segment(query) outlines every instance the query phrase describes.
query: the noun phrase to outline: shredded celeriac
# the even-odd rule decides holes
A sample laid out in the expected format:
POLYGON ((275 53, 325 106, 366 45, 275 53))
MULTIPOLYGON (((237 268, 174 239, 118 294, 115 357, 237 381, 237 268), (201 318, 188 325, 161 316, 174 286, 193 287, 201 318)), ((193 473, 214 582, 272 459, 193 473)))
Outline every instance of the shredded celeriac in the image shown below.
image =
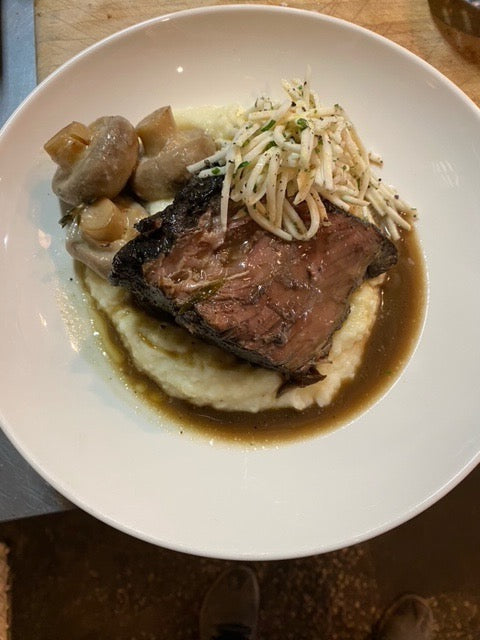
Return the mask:
POLYGON ((253 107, 245 112, 243 124, 235 131, 231 140, 222 140, 220 149, 213 155, 189 167, 189 171, 200 176, 223 175, 220 211, 221 223, 226 230, 230 200, 266 230, 286 240, 308 240, 316 234, 320 226, 329 224, 324 203, 325 199, 345 211, 366 219, 373 219, 386 230, 393 240, 400 238, 399 229, 411 229, 406 217, 415 215, 415 210, 400 197, 394 188, 385 184, 372 171, 372 165, 383 166, 382 158, 373 152, 367 152, 354 126, 340 105, 324 106, 316 92, 311 89, 308 71, 306 80, 283 81, 282 85, 287 97, 283 102, 275 102, 267 97, 258 98, 253 107))

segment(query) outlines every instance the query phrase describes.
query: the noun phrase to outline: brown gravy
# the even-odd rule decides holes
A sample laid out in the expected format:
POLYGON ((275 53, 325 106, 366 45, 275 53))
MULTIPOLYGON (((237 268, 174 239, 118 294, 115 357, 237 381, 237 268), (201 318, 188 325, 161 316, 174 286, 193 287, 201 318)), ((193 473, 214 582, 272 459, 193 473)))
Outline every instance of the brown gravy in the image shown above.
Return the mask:
POLYGON ((293 409, 283 410, 271 410, 253 414, 245 412, 224 412, 204 407, 200 408, 167 396, 147 377, 136 370, 106 317, 102 316, 96 324, 101 334, 103 343, 120 375, 128 386, 157 412, 161 412, 178 425, 180 433, 193 430, 206 437, 253 445, 278 444, 289 440, 303 438, 334 428, 346 423, 364 411, 391 386, 409 359, 419 335, 424 315, 426 295, 426 281, 423 257, 416 235, 413 231, 405 235, 399 243, 399 260, 396 266, 390 270, 383 288, 381 309, 365 351, 363 363, 354 380, 344 385, 332 403, 326 408, 313 407, 300 412, 293 409))

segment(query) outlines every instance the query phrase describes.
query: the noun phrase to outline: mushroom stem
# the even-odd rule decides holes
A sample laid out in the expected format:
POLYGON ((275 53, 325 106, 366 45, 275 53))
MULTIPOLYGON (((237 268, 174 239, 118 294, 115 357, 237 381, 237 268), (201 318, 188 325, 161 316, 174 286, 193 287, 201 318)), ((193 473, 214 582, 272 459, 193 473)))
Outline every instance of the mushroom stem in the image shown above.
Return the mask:
POLYGON ((124 212, 108 198, 101 198, 93 203, 82 207, 80 217, 80 228, 82 233, 98 242, 110 243, 121 238, 124 234, 126 226, 126 218, 124 212))
POLYGON ((174 136, 177 131, 176 123, 170 106, 165 106, 158 109, 143 119, 136 127, 136 131, 142 142, 145 154, 148 156, 154 156, 158 154, 166 144, 167 140, 174 136))
POLYGON ((44 146, 45 151, 49 154, 53 161, 61 167, 65 169, 72 167, 83 153, 90 142, 91 138, 88 127, 78 122, 74 121, 55 134, 44 146))

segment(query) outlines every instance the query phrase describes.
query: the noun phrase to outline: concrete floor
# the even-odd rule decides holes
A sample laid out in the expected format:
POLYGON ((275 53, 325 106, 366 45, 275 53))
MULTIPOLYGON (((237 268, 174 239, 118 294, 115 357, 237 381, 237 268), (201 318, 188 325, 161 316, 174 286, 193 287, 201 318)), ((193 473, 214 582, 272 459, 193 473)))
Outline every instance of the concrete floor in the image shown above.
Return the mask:
MULTIPOLYGON (((196 640, 198 614, 204 593, 220 571, 231 563, 194 557, 158 548, 118 532, 77 510, 0 524, 0 539, 11 547, 10 561, 13 577, 13 640, 196 640)), ((410 522, 369 542, 329 554, 297 560, 251 563, 259 578, 261 593, 260 638, 268 640, 365 640, 380 612, 394 597, 406 591, 416 592, 428 598, 434 610, 438 640, 480 640, 480 470, 479 466, 464 482, 440 502, 410 522)))

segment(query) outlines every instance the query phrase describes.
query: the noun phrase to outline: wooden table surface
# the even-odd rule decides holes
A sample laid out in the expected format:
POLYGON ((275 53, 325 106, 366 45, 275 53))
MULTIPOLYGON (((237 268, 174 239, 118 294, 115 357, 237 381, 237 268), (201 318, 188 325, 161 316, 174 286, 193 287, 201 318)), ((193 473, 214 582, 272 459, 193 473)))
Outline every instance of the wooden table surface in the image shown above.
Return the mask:
MULTIPOLYGON (((456 84, 480 106, 480 39, 465 35, 446 26, 432 16, 427 0, 318 0, 314 1, 296 0, 289 2, 266 2, 249 2, 249 4, 279 5, 310 10, 347 20, 376 32, 407 48, 434 66, 456 84)), ((80 0, 75 3, 70 0, 36 0, 36 29, 38 64, 38 79, 41 80, 74 55, 95 42, 121 29, 141 21, 167 13, 194 7, 238 3, 212 0, 135 0, 80 0)))

